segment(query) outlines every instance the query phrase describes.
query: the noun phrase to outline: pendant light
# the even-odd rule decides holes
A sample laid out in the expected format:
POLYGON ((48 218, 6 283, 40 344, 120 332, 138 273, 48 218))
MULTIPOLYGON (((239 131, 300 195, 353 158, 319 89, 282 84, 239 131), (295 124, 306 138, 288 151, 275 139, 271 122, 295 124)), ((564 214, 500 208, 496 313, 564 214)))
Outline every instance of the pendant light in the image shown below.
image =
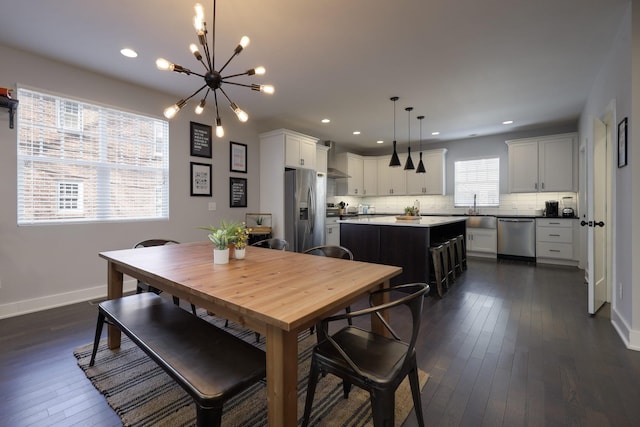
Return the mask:
POLYGON ((401 163, 398 156, 396 148, 397 143, 396 140, 396 101, 400 98, 396 96, 390 98, 390 100, 394 102, 394 133, 393 148, 393 152, 389 165, 389 167, 400 167, 401 163))
POLYGON ((411 157, 410 138, 410 113, 413 109, 413 107, 406 107, 405 109, 408 113, 408 155, 404 168, 404 170, 414 170, 415 168, 411 157))
POLYGON ((426 171, 422 158, 422 121, 424 118, 424 116, 418 116, 417 118, 420 122, 420 145, 419 162, 418 166, 416 170, 416 173, 426 173, 426 171))

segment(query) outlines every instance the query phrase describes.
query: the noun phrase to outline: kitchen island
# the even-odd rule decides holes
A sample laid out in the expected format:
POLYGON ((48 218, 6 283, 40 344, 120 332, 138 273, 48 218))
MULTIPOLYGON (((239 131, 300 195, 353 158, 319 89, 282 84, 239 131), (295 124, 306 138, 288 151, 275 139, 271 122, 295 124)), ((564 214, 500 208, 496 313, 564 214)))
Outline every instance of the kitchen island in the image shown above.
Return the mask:
POLYGON ((428 282, 431 268, 430 264, 429 247, 458 235, 463 235, 466 242, 466 217, 436 216, 423 216, 418 220, 400 220, 393 216, 381 216, 349 219, 340 221, 340 244, 352 251, 355 260, 390 265, 400 266, 404 269, 402 274, 392 279, 392 284, 419 282, 428 282))

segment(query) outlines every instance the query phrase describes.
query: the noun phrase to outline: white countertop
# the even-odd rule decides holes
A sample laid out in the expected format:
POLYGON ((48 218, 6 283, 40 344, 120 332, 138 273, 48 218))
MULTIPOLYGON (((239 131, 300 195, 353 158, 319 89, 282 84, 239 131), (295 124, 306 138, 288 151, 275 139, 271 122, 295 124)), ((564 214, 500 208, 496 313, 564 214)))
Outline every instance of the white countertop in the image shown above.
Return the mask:
POLYGON ((398 226, 421 227, 433 227, 441 225, 459 222, 466 221, 466 216, 421 216, 419 220, 400 220, 395 217, 397 216, 377 216, 375 217, 361 217, 350 219, 339 220, 338 223, 366 225, 389 225, 398 226))

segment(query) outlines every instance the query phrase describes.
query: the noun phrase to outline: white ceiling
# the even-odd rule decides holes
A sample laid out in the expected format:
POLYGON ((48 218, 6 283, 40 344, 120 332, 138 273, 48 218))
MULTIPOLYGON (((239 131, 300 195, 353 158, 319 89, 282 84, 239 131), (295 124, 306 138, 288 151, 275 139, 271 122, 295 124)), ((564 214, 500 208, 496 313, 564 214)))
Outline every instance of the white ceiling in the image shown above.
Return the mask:
MULTIPOLYGON (((218 66, 228 59, 242 35, 251 37, 251 45, 232 61, 223 74, 241 72, 261 64, 268 70, 264 77, 242 78, 245 83, 272 83, 277 91, 271 97, 243 88, 225 85, 224 89, 262 131, 285 127, 361 150, 380 150, 375 141, 384 140, 383 149, 389 151, 393 133, 393 96, 401 97, 396 104, 396 136, 399 144, 407 143, 409 122, 413 144, 420 138, 418 115, 424 115, 423 132, 424 141, 451 140, 576 121, 603 60, 611 46, 629 0, 219 0, 217 7, 216 49, 218 66), (405 106, 414 107, 409 121, 405 106), (512 126, 500 124, 505 120, 514 120, 512 126), (325 117, 332 119, 330 124, 319 123, 325 117), (442 133, 437 138, 430 135, 436 130, 442 133)), ((3 0, 0 9, 0 44, 40 54, 175 95, 177 100, 186 97, 203 84, 200 77, 157 71, 154 60, 161 56, 199 72, 202 68, 188 50, 188 45, 197 41, 192 24, 194 1, 156 0, 3 0), (123 47, 137 49, 138 59, 125 59, 118 51, 123 47)), ((213 0, 203 0, 210 36, 213 0)), ((222 121, 236 120, 231 110, 222 109, 222 121)), ((159 113, 167 106, 157 105, 159 113)))

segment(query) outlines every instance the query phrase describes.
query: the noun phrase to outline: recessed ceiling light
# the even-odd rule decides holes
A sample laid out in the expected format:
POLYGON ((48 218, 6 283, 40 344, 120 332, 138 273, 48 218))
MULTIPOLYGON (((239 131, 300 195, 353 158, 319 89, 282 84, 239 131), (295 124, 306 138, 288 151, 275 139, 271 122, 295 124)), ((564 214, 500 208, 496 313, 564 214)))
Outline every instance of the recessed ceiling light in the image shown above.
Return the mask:
POLYGON ((137 52, 132 49, 128 48, 124 48, 120 50, 120 53, 124 56, 130 58, 135 58, 138 56, 137 52))
POLYGON ((383 140, 379 140, 375 142, 378 144, 382 144, 385 142, 383 140))
POLYGON ((440 132, 436 131, 434 132, 432 132, 431 135, 436 136, 440 134, 440 132))
POLYGON ((506 125, 511 124, 513 124, 513 120, 505 120, 507 121, 503 121, 502 124, 506 125))
POLYGON ((362 133, 359 131, 354 131, 353 134, 355 135, 359 135, 362 133))
POLYGON ((321 120, 321 122, 327 124, 325 123, 330 123, 330 119, 326 118, 325 118, 321 120))

